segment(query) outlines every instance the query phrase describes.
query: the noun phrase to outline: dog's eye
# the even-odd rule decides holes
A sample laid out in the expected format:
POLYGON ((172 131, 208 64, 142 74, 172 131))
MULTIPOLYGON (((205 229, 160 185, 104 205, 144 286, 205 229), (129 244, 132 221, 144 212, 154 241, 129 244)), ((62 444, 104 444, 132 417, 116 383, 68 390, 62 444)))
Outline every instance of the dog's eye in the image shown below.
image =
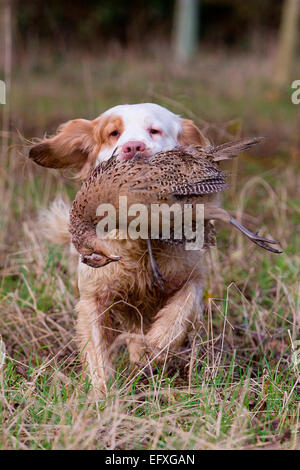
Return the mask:
POLYGON ((151 128, 149 131, 149 133, 153 135, 156 134, 161 134, 161 131, 157 130, 158 129, 151 128))
POLYGON ((116 137, 120 135, 119 131, 117 130, 115 130, 113 131, 109 134, 111 137, 116 137))

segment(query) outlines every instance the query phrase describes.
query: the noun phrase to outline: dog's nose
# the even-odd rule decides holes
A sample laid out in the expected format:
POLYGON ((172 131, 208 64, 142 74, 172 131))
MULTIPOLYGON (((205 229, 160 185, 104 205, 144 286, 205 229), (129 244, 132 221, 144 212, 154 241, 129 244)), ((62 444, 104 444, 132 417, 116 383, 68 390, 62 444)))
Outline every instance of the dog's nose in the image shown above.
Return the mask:
POLYGON ((144 143, 140 141, 129 141, 124 144, 123 145, 121 149, 121 156, 122 160, 128 160, 134 157, 138 152, 142 152, 145 151, 146 147, 144 143))

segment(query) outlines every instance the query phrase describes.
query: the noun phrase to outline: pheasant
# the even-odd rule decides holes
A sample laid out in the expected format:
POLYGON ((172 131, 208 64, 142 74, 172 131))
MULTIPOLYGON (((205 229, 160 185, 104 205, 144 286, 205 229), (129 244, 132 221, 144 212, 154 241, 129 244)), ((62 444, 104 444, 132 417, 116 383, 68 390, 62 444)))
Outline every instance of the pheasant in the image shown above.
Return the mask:
MULTIPOLYGON (((263 248, 274 253, 281 253, 282 251, 272 246, 278 244, 276 241, 259 236, 258 232, 254 233, 247 229, 225 210, 218 206, 217 194, 227 188, 226 175, 220 168, 218 162, 222 160, 230 159, 260 142, 263 138, 250 138, 215 146, 204 147, 197 146, 179 147, 172 150, 158 153, 146 159, 138 154, 130 160, 121 162, 116 159, 114 154, 108 161, 97 166, 87 181, 83 184, 74 201, 70 213, 70 229, 73 244, 82 256, 82 261, 93 267, 101 267, 113 261, 119 261, 119 257, 111 255, 106 249, 105 240, 99 239, 96 233, 96 225, 100 218, 96 214, 97 208, 100 204, 109 203, 115 207, 118 215, 120 196, 127 196, 128 206, 139 203, 145 205, 150 212, 152 204, 166 204, 170 205, 177 203, 181 205, 191 204, 194 210, 196 204, 204 204, 204 220, 219 220, 232 225, 239 230, 253 242, 263 248)), ((152 271, 159 285, 163 289, 163 279, 153 256, 150 231, 147 243, 152 271)), ((160 238, 159 242, 174 245, 186 242, 184 236, 181 240, 175 239, 173 231, 167 239, 160 238)))

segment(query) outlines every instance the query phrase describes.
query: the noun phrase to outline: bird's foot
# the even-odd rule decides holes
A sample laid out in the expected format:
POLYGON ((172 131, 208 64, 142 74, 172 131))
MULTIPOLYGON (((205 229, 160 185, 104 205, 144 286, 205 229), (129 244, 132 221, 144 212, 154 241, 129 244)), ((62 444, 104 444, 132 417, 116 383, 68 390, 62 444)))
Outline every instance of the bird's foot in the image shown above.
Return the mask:
POLYGON ((279 244, 279 242, 273 240, 265 239, 262 237, 257 237, 253 239, 254 238, 249 237, 250 241, 251 240, 257 245, 271 252, 279 254, 283 252, 283 250, 280 250, 268 245, 269 244, 279 244))
POLYGON ((282 253, 282 250, 279 250, 269 245, 279 244, 280 243, 271 239, 265 238, 258 235, 258 232, 252 232, 238 222, 231 215, 230 217, 230 222, 243 233, 254 243, 263 248, 271 252, 276 253, 282 253))

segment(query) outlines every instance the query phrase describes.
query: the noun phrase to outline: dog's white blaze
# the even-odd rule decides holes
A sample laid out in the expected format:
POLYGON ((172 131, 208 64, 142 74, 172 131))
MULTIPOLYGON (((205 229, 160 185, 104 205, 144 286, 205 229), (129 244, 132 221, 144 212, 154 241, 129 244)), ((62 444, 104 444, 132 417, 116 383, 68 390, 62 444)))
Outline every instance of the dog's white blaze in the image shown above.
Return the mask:
POLYGON ((149 154, 154 154, 161 151, 172 150, 177 144, 177 139, 181 129, 181 120, 180 116, 175 114, 163 107, 152 103, 141 103, 143 104, 119 105, 110 109, 103 114, 104 117, 111 116, 112 118, 119 117, 122 119, 124 130, 115 144, 113 148, 107 148, 100 150, 97 160, 97 164, 102 161, 109 159, 113 151, 119 152, 123 144, 129 141, 140 141, 144 143, 149 154), (150 129, 160 130, 160 134, 150 135, 150 129))

